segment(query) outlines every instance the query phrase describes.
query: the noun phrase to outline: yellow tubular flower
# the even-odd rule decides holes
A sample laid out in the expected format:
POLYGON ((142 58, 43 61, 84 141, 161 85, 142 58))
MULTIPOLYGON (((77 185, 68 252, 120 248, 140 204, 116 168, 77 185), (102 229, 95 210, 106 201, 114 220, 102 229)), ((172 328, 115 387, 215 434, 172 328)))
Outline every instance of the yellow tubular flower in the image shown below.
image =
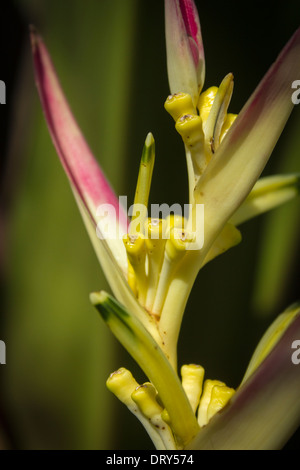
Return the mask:
POLYGON ((205 372, 203 367, 199 365, 193 364, 185 365, 181 366, 182 385, 189 400, 193 411, 195 414, 199 402, 202 391, 202 386, 205 372))
POLYGON ((208 422, 213 416, 224 408, 235 393, 235 390, 226 386, 222 385, 224 386, 215 385, 212 389, 210 402, 207 409, 207 418, 208 422))
POLYGON ((228 113, 225 118, 220 135, 220 143, 222 142, 238 115, 236 114, 228 113))
POLYGON ((157 449, 165 449, 166 447, 159 434, 157 431, 149 421, 149 420, 140 409, 132 398, 132 396, 136 390, 140 387, 132 375, 130 371, 124 368, 120 368, 120 369, 110 375, 106 383, 107 387, 121 402, 125 404, 130 411, 137 417, 148 433, 150 437, 155 445, 157 449))
POLYGON ((202 120, 203 124, 205 124, 209 115, 211 109, 219 87, 213 86, 200 94, 198 102, 197 107, 199 111, 199 114, 202 120))
POLYGON ((136 292, 139 299, 142 304, 144 304, 146 298, 147 288, 146 261, 146 248, 144 236, 139 234, 135 235, 127 235, 123 237, 123 240, 127 255, 129 263, 128 264, 128 279, 130 284, 134 286, 134 292, 136 292))
POLYGON ((192 99, 190 95, 186 93, 177 93, 173 95, 169 95, 165 102, 164 106, 167 112, 171 115, 175 122, 182 116, 186 114, 196 114, 196 110, 192 102, 192 99))
POLYGON ((200 401, 198 412, 198 423, 200 427, 204 426, 208 423, 209 419, 207 413, 209 405, 211 401, 211 396, 213 387, 217 385, 218 386, 224 386, 226 385, 222 382, 217 380, 213 380, 207 379, 204 383, 203 392, 200 401))
POLYGON ((165 449, 170 450, 177 449, 173 434, 168 424, 164 421, 162 417, 163 409, 157 401, 157 392, 155 388, 151 383, 147 382, 140 386, 135 389, 131 396, 132 400, 136 403, 143 415, 147 418, 154 429, 159 435, 165 445, 165 449))
POLYGON ((111 374, 110 375, 106 382, 106 385, 109 390, 123 403, 133 412, 136 408, 132 402, 131 395, 133 392, 139 385, 136 381, 132 375, 130 371, 124 368, 121 368, 111 374))
POLYGON ((145 307, 151 313, 153 309, 153 304, 159 279, 164 256, 164 252, 166 241, 166 228, 167 224, 165 220, 159 219, 147 219, 145 226, 145 232, 146 236, 145 241, 147 250, 148 262, 148 287, 145 307))

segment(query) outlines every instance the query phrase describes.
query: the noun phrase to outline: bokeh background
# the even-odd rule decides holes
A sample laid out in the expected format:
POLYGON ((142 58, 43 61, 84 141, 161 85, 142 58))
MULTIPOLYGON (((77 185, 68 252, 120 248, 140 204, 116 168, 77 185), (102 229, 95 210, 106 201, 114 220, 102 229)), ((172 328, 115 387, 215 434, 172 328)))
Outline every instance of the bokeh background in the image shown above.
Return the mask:
MULTIPOLYGON (((147 436, 134 418, 106 389, 105 380, 112 371, 122 366, 131 369, 138 380, 144 378, 131 359, 113 337, 89 302, 88 295, 92 290, 109 289, 94 254, 70 190, 47 131, 34 83, 27 25, 34 24, 44 37, 75 115, 91 147, 118 194, 127 195, 132 202, 143 141, 150 130, 155 136, 157 151, 150 202, 187 203, 187 182, 183 149, 170 116, 164 111, 163 104, 168 94, 164 34, 163 0, 11 0, 1 5, 0 79, 6 82, 8 103, 0 108, 1 189, 0 193, 0 339, 6 342, 7 364, 0 366, 0 443, 3 448, 24 449, 143 449, 152 447, 147 436)), ((210 378, 217 378, 234 387, 238 386, 256 344, 267 326, 285 308, 300 298, 300 198, 269 214, 242 226, 243 243, 201 270, 188 304, 179 343, 179 363, 201 362, 210 378)), ((230 110, 237 113, 299 24, 297 1, 273 2, 203 2, 195 0, 200 13, 207 68, 205 87, 218 84, 229 71, 235 75, 235 89, 230 110)), ((300 172, 300 108, 296 107, 264 173, 300 172)), ((299 431, 288 442, 286 449, 300 449, 299 431)))

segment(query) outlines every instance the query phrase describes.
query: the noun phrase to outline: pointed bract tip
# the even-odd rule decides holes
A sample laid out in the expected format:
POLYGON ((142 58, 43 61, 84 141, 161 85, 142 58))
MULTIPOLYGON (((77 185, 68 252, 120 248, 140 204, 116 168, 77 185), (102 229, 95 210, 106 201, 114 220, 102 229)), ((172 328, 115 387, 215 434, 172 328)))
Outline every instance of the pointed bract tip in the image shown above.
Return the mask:
POLYGON ((89 297, 92 304, 95 305, 104 304, 102 303, 106 302, 109 296, 108 295, 105 291, 101 291, 99 292, 92 292, 89 297))
POLYGON ((150 131, 147 135, 145 142, 145 144, 148 148, 149 147, 154 144, 154 138, 152 133, 150 131))
POLYGON ((227 74, 225 78, 226 78, 231 81, 235 80, 234 79, 234 76, 232 72, 231 72, 227 74))
POLYGON ((30 26, 29 24, 29 30, 31 45, 33 52, 34 54, 35 52, 37 47, 40 41, 41 43, 42 39, 37 30, 35 26, 31 24, 30 26))
POLYGON ((294 311, 299 309, 300 311, 300 300, 295 302, 286 309, 285 313, 294 311))
MULTIPOLYGON (((141 163, 144 165, 150 165, 149 170, 150 171, 149 176, 150 180, 151 180, 153 168, 155 157, 155 142, 153 136, 151 132, 150 131, 147 135, 144 145, 142 154, 141 163)), ((145 182, 143 182, 144 186, 145 182)))

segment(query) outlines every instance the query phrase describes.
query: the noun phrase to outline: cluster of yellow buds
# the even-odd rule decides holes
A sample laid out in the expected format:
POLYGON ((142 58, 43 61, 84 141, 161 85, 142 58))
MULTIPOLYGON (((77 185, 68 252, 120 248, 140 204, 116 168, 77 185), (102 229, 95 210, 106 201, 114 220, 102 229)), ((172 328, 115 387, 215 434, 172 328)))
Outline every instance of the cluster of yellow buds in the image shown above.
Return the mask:
POLYGON ((194 235, 185 228, 187 221, 182 216, 170 215, 165 219, 147 218, 142 231, 126 234, 123 238, 128 260, 128 281, 131 288, 141 304, 145 307, 148 312, 155 317, 159 318, 163 305, 168 286, 171 280, 172 274, 186 253, 189 243, 193 242, 194 235))
POLYGON ((201 93, 196 107, 194 106, 192 98, 188 93, 176 93, 168 97, 165 103, 165 108, 175 121, 175 128, 181 136, 185 145, 189 177, 190 197, 190 201, 193 202, 193 194, 196 186, 207 165, 238 115, 227 113, 233 90, 233 76, 230 72, 222 81, 219 88, 214 86, 201 93))
MULTIPOLYGON (((176 93, 168 97, 165 103, 165 108, 174 119, 176 128, 182 138, 185 145, 189 180, 189 201, 192 208, 188 218, 177 215, 169 215, 166 219, 156 218, 148 218, 148 202, 155 157, 155 146, 153 137, 150 132, 146 139, 142 155, 134 201, 132 218, 128 233, 123 239, 127 255, 128 267, 127 277, 129 285, 142 306, 158 321, 161 315, 172 277, 181 263, 195 237, 195 233, 192 220, 196 219, 193 212, 197 198, 197 184, 210 160, 237 116, 227 112, 233 89, 233 74, 228 74, 222 82, 219 88, 212 87, 201 93, 195 107, 191 96, 186 93, 176 93)), ((223 242, 219 246, 218 241, 208 254, 206 262, 223 251, 223 242)), ((232 238, 232 228, 229 234, 221 234, 226 238, 232 238)), ((189 252, 189 257, 194 257, 189 252)))
MULTIPOLYGON (((147 311, 156 316, 160 315, 171 274, 179 263, 186 252, 189 243, 193 242, 194 236, 188 220, 180 216, 170 216, 166 219, 148 218, 147 213, 148 202, 155 157, 155 149, 153 136, 150 132, 146 139, 140 166, 135 196, 133 214, 129 232, 124 238, 128 261, 128 283, 141 304, 147 311)), ((165 108, 174 119, 176 129, 181 136, 185 145, 186 151, 190 190, 189 198, 190 204, 194 203, 194 193, 196 186, 208 163, 237 116, 227 112, 233 89, 233 74, 228 74, 222 82, 219 88, 212 87, 200 94, 196 110, 190 95, 186 93, 177 93, 168 97, 165 103, 165 108)))
MULTIPOLYGON (((172 450, 180 448, 180 441, 174 432, 168 412, 162 405, 157 392, 153 384, 149 382, 139 385, 130 372, 126 368, 121 368, 110 375, 107 381, 107 387, 136 416, 144 427, 155 444, 157 449, 165 449, 172 450)), ((224 383, 217 380, 204 380, 204 368, 198 365, 192 364, 182 366, 181 370, 182 386, 187 396, 194 414, 197 414, 197 420, 200 428, 208 424, 211 418, 225 406, 234 394, 235 390, 226 386, 224 383)))

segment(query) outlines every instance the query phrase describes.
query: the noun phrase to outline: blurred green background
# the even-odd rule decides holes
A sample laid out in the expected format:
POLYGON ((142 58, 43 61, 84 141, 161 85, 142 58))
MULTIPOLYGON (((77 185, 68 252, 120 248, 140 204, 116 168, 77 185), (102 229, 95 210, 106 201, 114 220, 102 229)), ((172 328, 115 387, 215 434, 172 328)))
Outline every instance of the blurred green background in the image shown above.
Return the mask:
MULTIPOLYGON (((126 195, 132 201, 143 142, 149 130, 154 134, 157 152, 150 203, 187 203, 187 182, 183 149, 171 119, 162 106, 168 94, 164 34, 163 1, 129 0, 16 0, 7 3, 5 14, 1 18, 1 77, 7 85, 7 104, 1 107, 0 273, 1 277, 0 322, 0 339, 6 342, 7 364, 0 367, 0 418, 3 446, 20 449, 136 449, 151 448, 151 443, 139 424, 121 404, 106 390, 105 381, 110 373, 121 366, 131 369, 138 380, 144 378, 131 359, 112 336, 89 302, 88 295, 92 290, 109 289, 99 267, 47 130, 34 84, 27 25, 34 24, 46 41, 72 109, 93 151, 118 194, 126 195)), ((239 384, 253 350, 263 332, 275 316, 299 298, 300 262, 300 198, 287 205, 242 227, 243 243, 210 264, 200 273, 188 304, 179 344, 179 363, 196 362, 204 366, 210 378, 217 378, 235 387, 239 384)), ((238 112, 298 25, 297 2, 196 2, 200 13, 207 68, 205 87, 218 84, 229 71, 235 75, 235 88, 230 111, 238 112)), ((300 172, 300 110, 296 107, 264 173, 300 172)), ((299 434, 295 433, 286 448, 299 448, 299 434)))

